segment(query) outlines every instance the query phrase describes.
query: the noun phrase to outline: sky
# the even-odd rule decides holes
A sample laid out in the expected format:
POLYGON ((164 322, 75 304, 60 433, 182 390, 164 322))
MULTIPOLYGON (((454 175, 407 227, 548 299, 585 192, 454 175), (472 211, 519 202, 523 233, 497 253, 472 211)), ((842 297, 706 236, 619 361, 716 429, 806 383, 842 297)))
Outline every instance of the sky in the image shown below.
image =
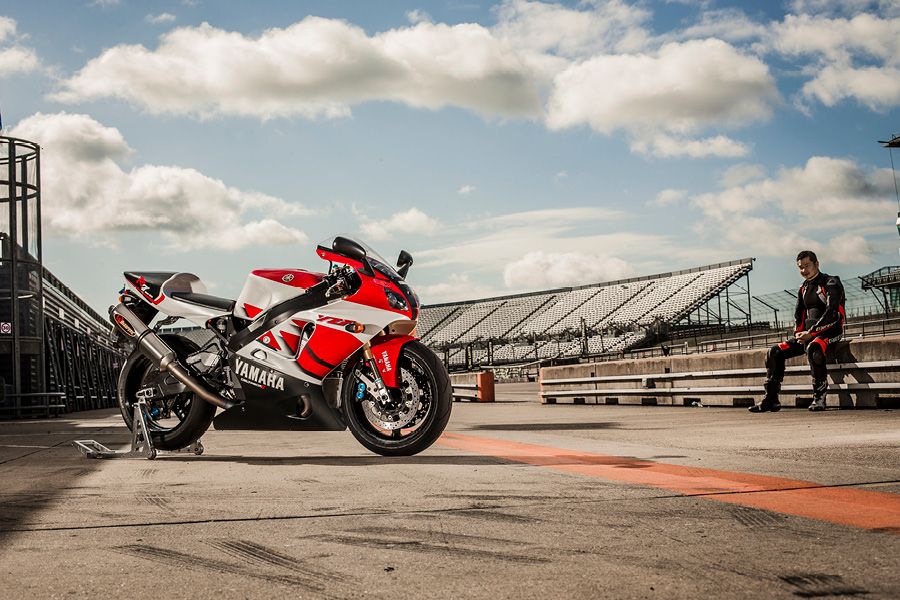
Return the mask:
POLYGON ((315 244, 340 232, 357 236, 391 259, 403 248, 415 257, 408 279, 425 304, 616 280, 749 257, 757 258, 751 281, 754 295, 796 286, 795 255, 804 248, 817 251, 823 271, 849 277, 898 263, 897 204, 889 153, 876 142, 900 131, 900 3, 896 0, 804 0, 745 2, 721 0, 590 0, 558 3, 520 0, 413 2, 142 0, 1 0, 0 5, 0 104, 4 134, 38 141, 42 147, 43 263, 99 312, 115 301, 125 270, 189 271, 198 275, 214 295, 235 298, 252 268, 327 268, 314 254, 315 244))

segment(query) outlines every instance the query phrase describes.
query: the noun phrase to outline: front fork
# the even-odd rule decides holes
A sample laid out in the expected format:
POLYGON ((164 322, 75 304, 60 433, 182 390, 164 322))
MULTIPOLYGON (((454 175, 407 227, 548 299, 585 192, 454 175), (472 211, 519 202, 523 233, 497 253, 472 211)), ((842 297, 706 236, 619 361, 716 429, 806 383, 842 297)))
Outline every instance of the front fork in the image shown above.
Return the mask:
POLYGON ((373 398, 383 405, 391 401, 391 397, 379 371, 369 341, 362 346, 363 359, 373 375, 373 378, 369 378, 357 368, 355 374, 358 380, 362 383, 358 384, 355 396, 357 400, 362 400, 367 392, 373 396, 373 398))

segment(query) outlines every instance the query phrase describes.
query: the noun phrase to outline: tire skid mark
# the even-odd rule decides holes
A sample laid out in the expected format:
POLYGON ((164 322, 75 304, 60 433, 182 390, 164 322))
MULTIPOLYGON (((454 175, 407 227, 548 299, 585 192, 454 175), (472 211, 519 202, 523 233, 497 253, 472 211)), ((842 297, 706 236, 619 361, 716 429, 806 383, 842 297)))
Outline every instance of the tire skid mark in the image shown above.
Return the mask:
POLYGON ((345 545, 374 549, 397 550, 418 553, 429 553, 440 554, 444 556, 471 559, 501 560, 508 562, 528 564, 539 564, 551 562, 548 559, 541 557, 454 546, 424 542, 415 540, 409 541, 401 541, 387 538, 363 537, 348 535, 319 535, 314 537, 322 541, 345 545))
POLYGON ((169 499, 156 494, 144 494, 139 497, 141 502, 157 507, 162 511, 173 515, 175 512, 169 504, 169 499))
POLYGON ((256 572, 244 566, 184 553, 169 549, 146 545, 127 545, 116 548, 127 554, 171 566, 176 566, 180 568, 198 569, 245 577, 250 577, 268 582, 275 582, 291 586, 302 587, 327 597, 332 597, 325 593, 324 585, 297 576, 256 572))
POLYGON ((768 511, 741 507, 737 507, 729 511, 730 515, 739 523, 747 527, 763 527, 779 525, 783 525, 786 517, 768 511))
POLYGON ((457 517, 509 523, 528 524, 542 523, 541 519, 496 511, 482 509, 474 510, 451 513, 451 516, 457 517))
POLYGON ((323 585, 344 579, 344 576, 336 573, 319 570, 312 568, 303 561, 257 543, 244 540, 219 539, 206 541, 209 545, 238 559, 258 564, 276 567, 300 574, 319 584, 323 585))
POLYGON ((845 583, 840 575, 810 573, 779 576, 780 580, 794 588, 793 595, 804 598, 810 598, 859 596, 870 594, 867 590, 845 583))
POLYGON ((513 545, 521 547, 523 545, 521 541, 492 537, 471 535, 467 534, 455 534, 438 531, 420 530, 408 528, 396 527, 372 527, 363 527, 345 531, 345 533, 350 533, 366 535, 367 534, 378 534, 391 537, 395 537, 410 538, 414 537, 435 538, 450 544, 450 541, 475 543, 482 542, 492 544, 513 545))

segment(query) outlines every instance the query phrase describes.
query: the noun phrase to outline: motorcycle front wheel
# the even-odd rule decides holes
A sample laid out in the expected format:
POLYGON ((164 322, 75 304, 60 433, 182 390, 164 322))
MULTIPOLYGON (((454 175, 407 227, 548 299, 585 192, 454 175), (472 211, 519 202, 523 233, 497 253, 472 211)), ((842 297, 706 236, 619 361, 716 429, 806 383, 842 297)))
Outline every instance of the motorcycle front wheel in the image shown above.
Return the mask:
POLYGON ((447 371, 436 355, 421 342, 411 341, 403 347, 398 362, 398 388, 389 388, 390 401, 386 403, 378 401, 369 393, 360 375, 371 380, 373 376, 365 362, 358 358, 349 367, 342 382, 341 403, 345 421, 356 439, 367 449, 384 456, 411 456, 423 451, 432 445, 442 433, 449 420, 452 407, 452 388, 447 371))

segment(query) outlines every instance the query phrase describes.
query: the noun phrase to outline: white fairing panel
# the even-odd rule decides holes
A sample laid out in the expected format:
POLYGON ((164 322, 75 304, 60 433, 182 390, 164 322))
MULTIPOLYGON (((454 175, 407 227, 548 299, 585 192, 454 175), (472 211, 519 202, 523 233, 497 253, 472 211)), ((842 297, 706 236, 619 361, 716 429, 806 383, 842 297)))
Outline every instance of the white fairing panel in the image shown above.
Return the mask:
POLYGON ((250 273, 236 302, 234 310, 234 316, 245 319, 253 319, 262 312, 274 305, 305 293, 307 288, 321 281, 322 275, 298 269, 281 269, 279 270, 255 270, 250 273))
POLYGON ((182 292, 206 294, 208 289, 196 275, 189 273, 177 273, 162 284, 160 298, 153 302, 149 301, 143 291, 139 289, 130 282, 126 283, 137 291, 140 298, 153 305, 162 313, 166 315, 182 317, 203 328, 209 319, 225 315, 227 311, 181 301, 170 296, 174 292, 182 292))

